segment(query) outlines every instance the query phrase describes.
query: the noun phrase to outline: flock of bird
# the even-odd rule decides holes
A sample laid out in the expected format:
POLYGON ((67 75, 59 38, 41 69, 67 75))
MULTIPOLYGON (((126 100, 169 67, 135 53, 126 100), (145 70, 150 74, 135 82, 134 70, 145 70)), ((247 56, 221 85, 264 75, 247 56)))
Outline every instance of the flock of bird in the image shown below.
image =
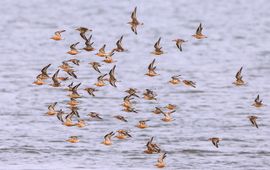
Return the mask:
MULTIPOLYGON (((66 88, 69 92, 68 96, 71 100, 67 103, 70 109, 70 113, 65 113, 62 109, 58 110, 56 108, 57 102, 53 103, 49 105, 47 114, 51 116, 55 114, 64 126, 75 126, 82 128, 86 126, 85 121, 79 116, 78 109, 79 102, 76 100, 82 96, 78 92, 78 88, 80 87, 81 83, 75 85, 72 81, 66 88), (78 122, 73 122, 75 118, 78 122)), ((79 66, 80 62, 78 59, 74 58, 62 62, 57 71, 50 77, 47 71, 51 64, 49 64, 42 69, 40 74, 36 78, 34 82, 35 85, 43 85, 48 83, 44 82, 51 77, 52 83, 49 85, 55 88, 62 87, 62 82, 72 79, 77 79, 76 72, 71 64, 79 66), (58 76, 60 70, 67 73, 68 77, 62 77, 58 76)), ((114 65, 108 73, 102 74, 99 68, 102 66, 99 62, 91 62, 89 63, 92 67, 99 75, 95 84, 94 84, 97 88, 108 85, 105 82, 109 82, 110 85, 117 88, 117 82, 119 82, 116 77, 115 74, 116 65, 114 65)), ((118 52, 123 52, 127 51, 122 44, 123 36, 116 42, 116 47, 109 52, 105 52, 106 44, 101 47, 95 55, 104 58, 103 62, 108 63, 113 63, 117 61, 113 60, 113 55, 118 52)), ((165 160, 167 153, 161 150, 159 145, 154 142, 154 137, 151 137, 147 144, 144 153, 149 154, 160 153, 160 155, 155 166, 161 168, 166 167, 165 160)), ((138 90, 134 88, 130 88, 125 91, 127 94, 123 99, 122 107, 125 112, 137 112, 133 105, 133 100, 141 97, 138 94, 138 90)), ((174 120, 172 117, 172 113, 176 112, 177 105, 169 104, 164 107, 156 107, 152 112, 155 114, 161 114, 164 116, 161 120, 165 122, 170 122, 174 120)), ((120 140, 132 137, 129 130, 120 129, 115 132, 110 132, 105 135, 102 144, 107 145, 112 145, 112 137, 114 136, 120 140)), ((85 42, 85 46, 82 50, 89 52, 96 51, 93 46, 94 42, 91 41, 92 35, 87 38, 87 34, 93 30, 84 27, 80 27, 75 30, 80 32, 80 36, 85 42)), ((181 75, 174 75, 169 82, 170 84, 175 85, 182 84, 192 88, 196 88, 196 82, 189 80, 185 80, 181 78, 181 75)), ((137 27, 144 24, 137 19, 137 9, 136 6, 134 10, 131 14, 131 21, 127 23, 130 24, 132 32, 134 32, 137 36, 137 27)), ((236 86, 242 86, 247 83, 243 80, 242 71, 243 67, 242 66, 235 76, 236 80, 232 83, 236 86)), ((152 77, 160 75, 156 72, 155 59, 148 65, 148 72, 144 75, 152 77)), ((147 88, 143 94, 143 98, 146 100, 157 100, 157 94, 153 91, 147 88)), ((160 55, 164 54, 160 43, 161 39, 160 37, 154 45, 154 51, 150 52, 154 55, 160 55)), ((200 23, 195 34, 191 36, 197 39, 201 39, 208 38, 202 33, 203 27, 200 23)), ((77 55, 79 51, 76 46, 80 43, 78 42, 70 45, 70 49, 67 53, 73 56, 77 55)), ((55 33, 50 39, 57 41, 63 40, 62 35, 66 30, 55 31, 55 33)), ((91 112, 87 115, 90 119, 99 120, 103 120, 102 115, 96 112, 91 112)), ((219 146, 219 142, 223 139, 217 137, 208 138, 217 149, 219 146)), ((181 39, 173 40, 181 53, 182 49, 182 44, 188 41, 181 39)), ((252 106, 259 107, 265 106, 264 105, 258 94, 252 106)), ((137 127, 143 129, 148 127, 147 122, 150 120, 140 120, 136 126, 137 127)), ((91 96, 95 97, 96 88, 88 87, 83 89, 91 96)), ((257 120, 258 116, 247 116, 253 126, 258 127, 257 120)), ((70 138, 65 141, 75 143, 79 142, 79 138, 76 136, 70 136, 70 138)), ((113 116, 120 121, 129 122, 123 115, 113 116)))

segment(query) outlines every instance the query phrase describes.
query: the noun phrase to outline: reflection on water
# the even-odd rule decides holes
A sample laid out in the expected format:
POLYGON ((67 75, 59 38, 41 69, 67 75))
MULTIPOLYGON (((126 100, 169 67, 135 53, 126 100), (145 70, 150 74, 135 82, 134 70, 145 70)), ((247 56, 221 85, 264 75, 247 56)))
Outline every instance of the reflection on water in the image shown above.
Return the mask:
MULTIPOLYGON (((270 3, 266 0, 252 1, 203 1, 196 0, 188 1, 88 1, 84 0, 76 1, 10 1, 4 0, 0 2, 1 19, 0 34, 1 44, 0 48, 2 57, 0 70, 1 78, 0 89, 1 93, 0 164, 0 169, 110 169, 153 169, 158 155, 148 155, 143 153, 147 141, 151 136, 155 136, 155 140, 168 154, 166 161, 169 169, 268 169, 270 152, 269 141, 269 106, 257 109, 251 106, 256 95, 260 94, 264 103, 270 104, 269 51, 270 3), (45 116, 48 104, 58 101, 58 108, 68 111, 66 104, 68 100, 66 91, 46 86, 37 87, 31 84, 41 68, 50 63, 53 65, 48 70, 51 76, 64 59, 72 59, 67 53, 70 44, 80 41, 79 48, 83 48, 83 42, 77 31, 73 30, 79 26, 92 27, 94 45, 97 49, 107 43, 106 49, 112 49, 120 36, 124 35, 123 44, 129 51, 124 53, 116 53, 113 57, 117 60, 116 75, 121 82, 117 82, 118 88, 108 86, 100 88, 94 99, 82 90, 78 92, 84 96, 80 100, 80 115, 86 119, 89 112, 99 112, 105 121, 87 121, 86 128, 68 127, 62 126, 56 117, 45 116), (139 113, 124 113, 120 105, 126 93, 122 92, 130 87, 137 88, 141 96, 146 88, 154 90, 157 94, 158 101, 147 101, 137 98, 135 106, 139 113), (145 76, 148 64, 155 58, 150 53, 153 49, 153 44, 160 37, 165 54, 156 58, 157 72, 161 75, 151 78, 145 76), (100 144, 105 134, 122 128, 130 129, 132 138, 124 141, 114 140, 113 146, 107 147, 100 144), (160 120, 163 116, 150 113, 154 108, 164 106, 169 103, 177 104, 177 111, 173 116, 175 120, 170 123, 165 123, 160 120), (197 89, 167 84, 171 76, 181 74, 183 78, 197 81, 197 89), (136 5, 138 7, 137 16, 145 25, 138 27, 137 37, 129 28, 130 13, 136 5), (232 83, 236 72, 243 65, 243 75, 248 84, 243 87, 234 87, 232 83), (191 38, 200 22, 202 22, 207 39, 200 41, 191 38), (49 39, 54 32, 61 29, 66 29, 63 41, 56 42, 49 39), (183 45, 183 52, 179 52, 172 40, 179 37, 189 41, 183 45), (259 129, 253 128, 247 118, 248 115, 258 115, 259 129), (143 130, 134 127, 140 119, 150 119, 148 128, 143 130), (223 138, 219 148, 215 148, 207 139, 216 136, 223 138), (78 135, 81 141, 75 145, 64 142, 71 135, 78 135), (119 114, 124 115, 129 120, 128 124, 117 120, 112 117, 119 114)), ((87 63, 102 60, 92 53, 82 52, 76 57, 81 61, 81 66, 75 68, 79 78, 74 83, 82 82, 82 88, 93 86, 98 75, 87 63)), ((102 73, 107 73, 114 64, 104 64, 101 68, 102 73)), ((63 84, 68 85, 70 81, 63 84)))

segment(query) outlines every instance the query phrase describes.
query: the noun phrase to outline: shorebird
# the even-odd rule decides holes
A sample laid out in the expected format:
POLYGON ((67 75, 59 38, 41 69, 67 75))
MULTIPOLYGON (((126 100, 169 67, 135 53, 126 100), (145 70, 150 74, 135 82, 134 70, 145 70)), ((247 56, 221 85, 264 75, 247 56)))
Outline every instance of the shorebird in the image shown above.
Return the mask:
POLYGON ((72 110, 70 114, 69 112, 69 114, 65 116, 65 120, 63 119, 63 115, 64 113, 61 109, 57 114, 57 118, 61 121, 63 125, 68 126, 76 126, 77 124, 78 123, 73 123, 72 118, 75 114, 79 119, 79 115, 77 111, 78 110, 72 110))
POLYGON ((84 39, 86 32, 91 31, 92 31, 92 30, 85 27, 80 27, 75 29, 80 32, 80 36, 84 39))
POLYGON ((117 135, 115 137, 119 139, 126 139, 128 137, 132 137, 127 130, 121 129, 119 130, 117 130, 117 135))
POLYGON ((145 123, 150 120, 140 120, 136 126, 137 127, 142 129, 150 127, 145 123))
POLYGON ((124 117, 120 115, 117 115, 113 117, 119 120, 124 122, 128 122, 125 117, 124 117))
POLYGON ((137 26, 139 25, 143 25, 143 23, 140 23, 137 18, 137 8, 136 6, 134 10, 131 14, 131 21, 127 23, 131 25, 131 29, 137 36, 137 26))
POLYGON ((40 73, 36 78, 36 79, 33 83, 33 84, 38 85, 43 85, 47 83, 44 82, 44 78, 43 80, 40 73))
POLYGON ((97 91, 98 91, 98 90, 94 88, 89 87, 84 89, 84 90, 88 92, 88 94, 93 96, 94 98, 95 96, 94 92, 97 91))
POLYGON ((52 64, 48 64, 48 65, 43 68, 42 68, 40 76, 41 79, 45 79, 49 78, 49 76, 47 72, 47 70, 51 65, 52 64))
POLYGON ((135 99, 130 97, 133 95, 127 95, 129 96, 125 96, 123 99, 123 103, 122 106, 127 107, 132 107, 132 103, 131 100, 135 99))
POLYGON ((164 159, 165 159, 167 155, 166 156, 166 151, 165 153, 161 153, 158 159, 156 164, 154 165, 157 166, 159 168, 164 168, 166 165, 164 161, 164 159))
POLYGON ((164 51, 162 51, 162 47, 160 46, 161 36, 156 43, 154 45, 155 50, 152 52, 151 53, 155 55, 159 55, 164 54, 164 51))
POLYGON ((83 119, 79 119, 77 124, 75 125, 80 128, 81 128, 86 126, 85 121, 83 119))
POLYGON ((181 81, 179 77, 182 75, 174 75, 176 76, 172 76, 170 81, 168 82, 174 85, 181 83, 181 81))
POLYGON ((109 133, 104 136, 104 142, 103 140, 102 144, 107 145, 111 145, 112 144, 111 137, 115 134, 113 131, 109 133))
POLYGON ((175 112, 177 110, 171 110, 173 111, 166 112, 162 111, 162 113, 164 116, 165 117, 161 119, 162 121, 167 122, 173 121, 172 116, 171 118, 171 114, 175 112))
POLYGON ((70 136, 69 139, 66 140, 66 141, 71 143, 75 143, 79 142, 79 140, 77 136, 70 136))
POLYGON ((77 49, 76 50, 76 46, 80 43, 78 42, 73 44, 70 46, 70 49, 67 53, 71 55, 75 55, 79 53, 77 49))
POLYGON ((248 116, 249 119, 253 126, 255 126, 257 129, 258 127, 256 120, 259 118, 256 116, 248 116))
POLYGON ((92 118, 97 118, 95 119, 103 120, 100 116, 100 114, 96 112, 91 112, 87 115, 90 116, 92 118))
POLYGON ((162 113, 163 111, 162 112, 161 108, 157 107, 154 108, 156 109, 152 111, 153 113, 158 114, 162 113))
POLYGON ((127 51, 123 48, 122 44, 123 36, 123 34, 117 42, 116 41, 116 46, 117 46, 114 50, 118 52, 122 52, 127 51))
POLYGON ((115 77, 115 71, 116 65, 114 65, 114 66, 109 72, 109 82, 113 87, 117 87, 115 83, 117 82, 116 78, 115 77))
POLYGON ((101 87, 106 85, 104 81, 107 80, 103 77, 107 76, 107 74, 103 74, 105 75, 102 75, 97 78, 97 82, 95 84, 96 86, 101 87))
POLYGON ((72 65, 71 67, 67 61, 63 61, 62 63, 63 64, 58 67, 60 68, 64 71, 67 71, 73 68, 72 65))
POLYGON ((177 106, 172 104, 169 104, 164 107, 170 110, 175 110, 177 106))
POLYGON ((147 142, 146 147, 148 148, 143 152, 148 154, 159 153, 161 151, 160 147, 155 143, 153 141, 154 137, 150 137, 152 138, 147 142))
POLYGON ((190 86, 194 88, 196 88, 196 82, 189 80, 183 80, 183 82, 186 86, 190 86))
POLYGON ((80 103, 74 98, 70 98, 70 100, 67 104, 71 106, 71 107, 75 107, 80 103))
POLYGON ((263 105, 262 100, 260 100, 260 98, 259 93, 254 101, 255 102, 251 105, 257 107, 262 107, 263 105))
POLYGON ((58 74, 60 70, 58 69, 54 74, 52 77, 53 83, 52 85, 51 83, 51 86, 56 87, 60 87, 61 85, 59 81, 58 80, 58 74))
POLYGON ((48 107, 48 111, 47 114, 50 115, 54 115, 58 112, 55 110, 55 106, 57 105, 57 102, 53 102, 55 103, 49 105, 48 107))
POLYGON ((116 62, 115 59, 114 61, 112 56, 116 53, 114 53, 115 49, 112 50, 112 51, 105 55, 105 59, 102 61, 106 63, 111 63, 116 62))
POLYGON ((129 88, 129 89, 125 91, 125 92, 129 94, 130 97, 133 96, 140 98, 139 97, 136 93, 137 93, 137 89, 133 88, 129 88))
POLYGON ((131 107, 124 107, 123 111, 127 112, 131 112, 138 113, 138 112, 135 108, 131 107))
POLYGON ((85 41, 85 47, 83 49, 86 51, 93 51, 96 49, 92 46, 94 43, 95 42, 91 42, 92 36, 91 34, 89 37, 90 38, 86 38, 85 34, 83 37, 83 38, 85 41))
POLYGON ((176 43, 177 48, 182 52, 182 44, 186 42, 188 42, 182 39, 176 39, 171 41, 175 41, 176 43))
POLYGON ((157 100, 156 97, 157 96, 152 90, 148 89, 145 90, 147 91, 143 93, 144 97, 144 99, 149 100, 157 100))
POLYGON ((69 59, 71 60, 67 60, 67 62, 71 62, 76 65, 79 66, 80 62, 80 60, 76 59, 69 59))
POLYGON ((57 41, 62 40, 61 33, 65 32, 65 30, 59 30, 61 31, 57 31, 53 34, 55 35, 50 38, 57 41))
POLYGON ((199 27, 197 29, 195 34, 193 35, 191 35, 197 39, 201 39, 206 38, 208 37, 202 34, 203 27, 202 29, 202 24, 200 23, 199 27))
POLYGON ((148 68, 148 72, 144 75, 147 75, 151 77, 159 75, 160 74, 158 74, 155 72, 156 66, 154 66, 155 62, 155 58, 149 65, 148 68))
POLYGON ((70 70, 65 70, 66 73, 76 79, 78 78, 77 75, 76 75, 74 70, 72 69, 68 69, 70 70))
POLYGON ((242 77, 243 79, 242 72, 243 67, 242 66, 235 76, 236 79, 235 82, 232 83, 236 85, 236 86, 240 86, 245 84, 244 79, 243 81, 242 77))
POLYGON ((207 139, 212 142, 215 147, 218 148, 219 147, 218 144, 222 139, 217 137, 215 137, 207 139))
POLYGON ((106 51, 105 53, 106 44, 104 44, 99 50, 99 52, 94 55, 96 55, 102 57, 108 56, 107 55, 106 51))
POLYGON ((71 98, 80 98, 81 97, 77 91, 79 86, 82 84, 80 83, 78 84, 72 88, 71 94, 67 95, 71 98))
POLYGON ((33 82, 33 84, 40 85, 46 84, 43 80, 47 79, 48 77, 49 79, 49 76, 47 72, 47 70, 51 65, 52 64, 48 64, 48 65, 43 68, 42 67, 41 73, 42 74, 40 74, 36 77, 36 81, 33 82))
POLYGON ((101 73, 101 70, 100 72, 99 67, 101 67, 101 64, 97 62, 90 62, 89 64, 91 65, 93 69, 99 73, 101 73))

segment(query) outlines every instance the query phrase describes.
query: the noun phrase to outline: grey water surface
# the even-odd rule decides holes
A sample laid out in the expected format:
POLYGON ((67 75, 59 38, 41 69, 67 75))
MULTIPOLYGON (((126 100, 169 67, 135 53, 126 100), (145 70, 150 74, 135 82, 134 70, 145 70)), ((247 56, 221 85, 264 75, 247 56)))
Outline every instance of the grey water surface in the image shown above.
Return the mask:
MULTIPOLYGON (((266 170, 270 169, 270 19, 270 0, 236 0, 232 1, 220 0, 191 0, 187 1, 181 0, 63 0, 0 0, 0 49, 1 53, 0 68, 1 81, 0 86, 1 96, 0 125, 0 170, 16 170, 102 169, 149 170, 156 169, 155 164, 159 155, 155 154, 150 155, 143 153, 147 141, 153 136, 162 149, 167 152, 166 169, 174 170, 181 169, 201 170, 208 169, 217 169, 266 170), (116 53, 113 57, 117 62, 113 64, 103 64, 101 71, 106 74, 116 63, 117 88, 109 86, 101 87, 94 98, 81 89, 88 86, 94 87, 98 74, 87 64, 92 61, 101 62, 102 58, 95 56, 95 52, 82 52, 76 56, 81 62, 81 66, 74 66, 79 79, 73 82, 82 82, 79 92, 83 97, 79 99, 80 116, 88 122, 86 128, 66 127, 54 116, 46 116, 47 106, 54 102, 58 102, 57 108, 68 112, 67 104, 68 98, 64 87, 54 88, 47 85, 35 87, 32 83, 42 67, 52 64, 48 71, 52 75, 63 61, 74 57, 66 53, 69 49, 69 45, 79 41, 79 48, 83 48, 83 41, 75 29, 80 26, 92 28, 94 46, 97 50, 105 43, 107 51, 114 48, 117 40, 124 34, 123 45, 129 51, 122 53, 116 53), (147 101, 141 98, 136 100, 134 107, 140 111, 136 114, 123 112, 121 105, 125 90, 130 87, 138 88, 141 96, 146 88, 152 89, 158 94, 157 101, 147 101), (133 137, 123 141, 113 139, 113 146, 105 146, 101 144, 104 134, 124 128, 130 130, 133 137), (169 103, 176 104, 178 109, 173 115, 174 121, 169 123, 161 121, 162 115, 154 115, 151 111, 157 106, 164 106, 169 103), (196 89, 180 85, 174 86, 169 84, 170 76, 181 74, 183 78, 196 81, 197 85, 196 89), (134 34, 127 23, 135 6, 137 6, 137 17, 145 24, 138 27, 138 35, 134 34), (234 76, 241 66, 243 66, 243 78, 248 84, 242 87, 233 87, 234 76), (150 78, 145 75, 148 64, 156 57, 157 72, 161 75, 150 78), (152 56, 153 44, 162 36, 161 44, 166 54, 159 56, 152 56), (203 31, 209 38, 202 40, 197 40, 192 37, 200 22, 204 27, 203 31), (56 42, 50 39, 54 32, 65 28, 64 40, 56 42), (105 121, 89 121, 87 115, 91 111, 99 112, 105 121), (183 45, 183 52, 178 51, 172 39, 181 38, 189 41, 183 45), (142 130, 134 127, 140 119, 151 119, 148 123, 150 127, 142 130), (259 109, 251 106, 258 93, 266 106, 259 109), (257 115, 259 128, 252 127, 246 116, 257 115), (221 137, 220 148, 216 148, 207 139, 211 137, 221 137), (81 142, 74 144, 64 142, 71 135, 78 135, 81 142), (112 117, 118 114, 126 116, 129 123, 120 122, 112 117)), ((72 80, 62 84, 67 86, 72 80)), ((59 73, 64 76, 64 72, 59 73)))

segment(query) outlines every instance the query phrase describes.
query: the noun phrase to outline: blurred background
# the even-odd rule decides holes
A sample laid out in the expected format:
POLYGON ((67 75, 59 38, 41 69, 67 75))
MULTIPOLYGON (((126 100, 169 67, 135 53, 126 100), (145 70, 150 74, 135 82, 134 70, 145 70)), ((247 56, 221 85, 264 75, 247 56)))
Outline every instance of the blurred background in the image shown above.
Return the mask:
MULTIPOLYGON (((270 42, 270 3, 266 0, 249 1, 241 0, 230 1, 170 0, 106 0, 102 1, 86 0, 37 0, 19 1, 0 0, 0 7, 0 37, 1 45, 0 76, 1 103, 0 118, 1 122, 0 135, 0 169, 33 169, 37 170, 58 169, 153 169, 159 154, 148 155, 143 153, 147 141, 153 136, 162 149, 168 153, 166 160, 167 169, 258 169, 263 170, 269 169, 270 145, 269 105, 270 101, 270 42), (109 86, 101 87, 94 98, 81 89, 88 86, 92 87, 99 75, 87 64, 92 61, 99 61, 103 60, 93 54, 97 52, 82 52, 74 58, 81 60, 81 65, 75 68, 78 78, 73 82, 82 83, 79 93, 83 96, 80 100, 80 116, 88 122, 86 128, 66 127, 54 116, 50 117, 46 115, 48 105, 58 101, 57 109, 62 109, 67 112, 68 93, 63 88, 53 88, 47 85, 37 87, 32 84, 41 69, 48 64, 53 64, 48 70, 51 76, 63 61, 75 57, 67 54, 70 44, 80 41, 79 48, 84 46, 83 41, 75 29, 81 26, 91 28, 95 48, 99 49, 105 43, 108 51, 115 47, 115 42, 124 34, 123 46, 129 50, 124 53, 116 53, 113 57, 117 62, 113 64, 103 64, 101 71, 106 74, 116 63, 116 76, 119 81, 116 88, 109 86), (139 110, 138 114, 123 112, 120 105, 125 95, 124 91, 130 87, 137 88, 141 96, 146 88, 152 89, 158 94, 158 101, 147 101, 143 99, 136 99, 135 108, 139 110), (125 141, 113 140, 113 145, 108 147, 101 144, 104 134, 122 128, 130 130, 133 137, 125 141), (151 111, 156 107, 164 106, 169 103, 177 104, 177 111, 173 114, 174 122, 166 123, 161 121, 162 115, 154 115, 151 111), (179 74, 185 79, 196 81, 197 85, 196 89, 186 87, 182 85, 173 86, 168 83, 171 76, 179 74), (134 34, 127 23, 135 6, 137 6, 137 17, 144 25, 138 27, 138 35, 134 34), (243 78, 248 84, 243 87, 233 87, 234 76, 241 66, 243 66, 243 78), (156 57, 157 72, 161 75, 151 78, 145 76, 148 65, 156 57), (159 56, 154 56, 150 53, 159 37, 162 37, 161 44, 166 54, 159 56), (192 37, 201 21, 203 28, 203 33, 209 37, 203 40, 197 40, 192 37), (105 121, 88 121, 87 114, 92 111, 99 112, 105 121), (259 109, 250 106, 258 93, 266 106, 259 109), (62 35, 64 40, 56 42, 50 39, 54 32, 63 29, 67 30, 62 35), (134 127, 140 119, 149 119, 149 128, 142 130, 134 127), (172 40, 177 38, 188 40, 183 46, 183 52, 179 51, 172 40), (259 130, 253 127, 246 116, 258 115, 259 130), (211 137, 223 138, 218 149, 206 140, 211 137), (78 135, 81 141, 75 145, 64 141, 71 135, 78 135), (122 123, 112 117, 118 114, 126 116, 130 122, 122 123)), ((71 80, 62 84, 68 85, 71 80)))

